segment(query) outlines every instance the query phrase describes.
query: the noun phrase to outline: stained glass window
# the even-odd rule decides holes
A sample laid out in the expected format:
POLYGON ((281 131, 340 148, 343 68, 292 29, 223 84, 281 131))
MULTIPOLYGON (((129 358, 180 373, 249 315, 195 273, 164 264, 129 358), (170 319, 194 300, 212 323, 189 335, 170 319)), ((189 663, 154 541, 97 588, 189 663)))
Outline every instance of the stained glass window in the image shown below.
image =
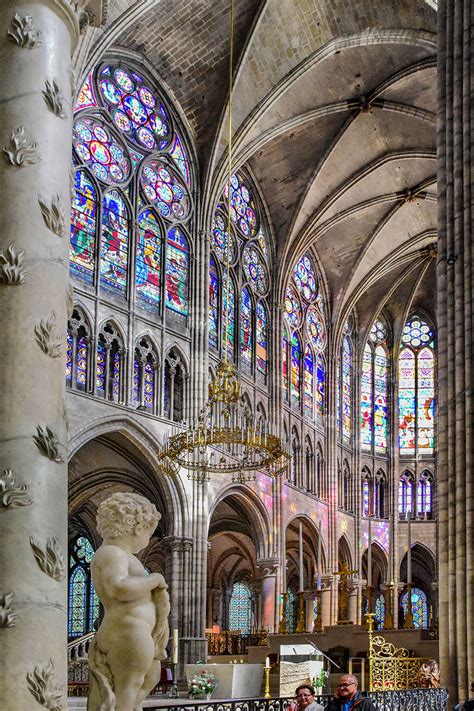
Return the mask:
POLYGON ((399 513, 403 515, 413 511, 413 480, 411 475, 409 472, 405 472, 401 477, 399 483, 399 513))
POLYGON ((68 636, 72 638, 82 636, 93 630, 99 617, 99 601, 93 586, 90 573, 90 564, 94 551, 89 539, 84 536, 79 536, 75 540, 70 550, 69 563, 68 618, 68 636))
POLYGON ((266 308, 263 302, 259 300, 256 307, 256 344, 257 366, 257 370, 265 376, 267 373, 267 362, 268 358, 267 341, 267 325, 268 321, 266 308))
POLYGON ((105 389, 105 376, 106 354, 105 344, 101 337, 99 339, 97 352, 96 375, 96 390, 103 392, 105 389))
POLYGON ((241 294, 240 317, 240 343, 241 357, 243 365, 250 371, 252 364, 253 336, 252 319, 252 302, 249 291, 245 286, 241 294))
POLYGON ((385 617, 385 613, 386 607, 384 595, 381 592, 375 599, 374 612, 377 625, 377 629, 379 630, 383 629, 384 625, 385 617))
POLYGON ((310 258, 305 254, 298 262, 294 270, 293 276, 298 292, 302 294, 307 301, 312 301, 316 297, 317 291, 317 286, 315 274, 310 258))
POLYGON ((136 353, 134 361, 133 374, 133 398, 134 402, 140 402, 140 364, 138 355, 136 353))
POLYGON ((373 389, 372 376, 373 378, 372 350, 368 342, 364 349, 362 365, 361 382, 361 420, 360 424, 361 432, 361 445, 363 450, 370 450, 372 443, 373 428, 372 419, 372 395, 373 389))
POLYGON ((212 233, 213 241, 213 249, 218 259, 226 264, 228 260, 231 265, 236 261, 237 255, 237 245, 232 230, 230 233, 230 240, 225 216, 218 212, 216 212, 213 219, 212 233))
POLYGON ((74 193, 71 211, 70 260, 71 272, 90 283, 94 280, 96 240, 97 198, 97 192, 91 180, 85 170, 79 170, 75 172, 74 193))
POLYGON ((235 347, 235 288, 233 279, 229 276, 228 287, 226 283, 226 272, 224 272, 223 302, 222 323, 222 328, 224 348, 226 348, 228 356, 232 360, 234 359, 235 347), (227 310, 227 297, 228 299, 229 305, 227 310))
POLYGON ((298 326, 301 320, 301 307, 297 293, 295 289, 291 285, 287 288, 285 300, 285 305, 286 317, 289 323, 294 327, 298 326))
POLYGON ((370 514, 370 483, 368 478, 364 478, 362 484, 362 515, 367 518, 370 514))
POLYGON ((311 305, 307 311, 306 321, 307 335, 314 348, 318 351, 322 351, 326 344, 326 336, 323 318, 319 310, 315 305, 311 305))
POLYGON ((73 349, 73 341, 71 333, 68 330, 67 335, 66 361, 66 381, 72 381, 72 371, 73 349))
POLYGON ((382 321, 376 320, 373 325, 367 342, 364 349, 361 378, 360 420, 361 446, 364 451, 372 451, 373 446, 376 453, 385 453, 387 446, 387 357, 385 349, 379 339, 386 339, 386 328, 382 321))
POLYGON ((187 238, 179 227, 174 227, 169 230, 167 240, 166 265, 166 307, 175 312, 183 316, 188 316, 188 290, 189 268, 189 250, 187 238))
POLYGON ((191 178, 190 174, 188 161, 181 141, 177 134, 174 139, 173 146, 170 153, 174 161, 185 180, 187 186, 190 187, 191 183, 191 178))
POLYGON ((301 383, 301 346, 299 337, 297 333, 293 331, 291 345, 291 392, 292 398, 299 401, 300 397, 301 383))
MULTIPOLYGON (((248 238, 254 236, 258 225, 256 212, 253 198, 248 187, 242 179, 235 173, 231 179, 231 203, 230 214, 232 222, 239 228, 244 237, 248 238)), ((228 190, 228 186, 226 185, 224 191, 224 196, 227 200, 228 190)))
POLYGON ((416 317, 407 321, 402 334, 402 346, 399 358, 399 440, 400 454, 412 454, 418 453, 432 454, 434 446, 434 343, 432 330, 426 323, 416 317))
MULTIPOLYGON (((218 345, 219 293, 219 280, 215 261, 212 255, 210 259, 209 280, 209 345, 213 348, 217 349, 218 345)), ((257 334, 258 332, 258 321, 257 323, 257 334)))
POLYGON ((143 191, 149 201, 155 205, 161 217, 168 221, 184 221, 189 217, 191 206, 190 198, 186 187, 178 176, 164 160, 155 160, 146 164, 141 172, 140 180, 143 191))
POLYGON ((246 247, 243 254, 243 267, 245 276, 255 293, 263 296, 268 290, 268 281, 267 270, 263 259, 258 250, 250 245, 251 246, 246 247))
POLYGON ((319 353, 316 360, 316 411, 319 416, 323 416, 325 411, 325 365, 323 356, 319 353))
POLYGON ((129 246, 129 222, 128 211, 125 201, 119 191, 113 190, 105 194, 103 202, 103 217, 100 270, 102 286, 110 291, 117 292, 125 296, 127 285, 128 250, 129 246))
POLYGON ((352 430, 352 347, 349 337, 345 335, 343 342, 342 375, 342 428, 343 438, 345 442, 350 443, 352 430))
POLYGON ((417 489, 417 514, 422 516, 425 515, 430 515, 432 512, 432 484, 429 472, 423 472, 419 479, 417 489))
POLYGON ((87 337, 84 336, 78 339, 77 346, 77 362, 76 366, 77 370, 76 377, 78 385, 85 388, 87 379, 88 355, 89 342, 87 337))
MULTIPOLYGON (((411 604, 413 619, 413 624, 414 628, 428 628, 428 609, 427 596, 421 589, 414 587, 411 592, 411 604)), ((408 592, 404 592, 401 597, 401 604, 405 617, 408 609, 408 592)))
POLYGON ((284 391, 288 392, 289 379, 288 352, 288 338, 285 327, 283 330, 282 343, 282 378, 284 391))
POLYGON ((118 349, 112 352, 113 360, 113 400, 118 401, 120 398, 120 392, 121 370, 121 358, 118 349))
POLYGON ((286 615, 287 619, 287 629, 289 634, 294 633, 296 628, 297 612, 296 608, 297 606, 297 597, 295 591, 289 586, 287 593, 286 615))
POLYGON ((304 366, 304 403, 306 412, 311 416, 313 413, 313 404, 314 382, 314 360, 312 351, 310 346, 308 344, 305 349, 304 366))
POLYGON ((251 629, 251 592, 248 586, 241 582, 233 584, 229 607, 229 630, 238 630, 244 633, 249 633, 251 629))
POLYGON ((381 344, 375 347, 374 368, 374 443, 375 451, 379 453, 385 453, 387 446, 387 356, 384 348, 381 344))
POLYGON ((80 162, 90 167, 97 178, 103 182, 112 185, 121 184, 127 181, 131 174, 132 166, 128 151, 123 143, 115 134, 113 130, 107 127, 98 119, 90 117, 82 117, 74 122, 73 129, 73 146, 80 162))
POLYGON ((162 231, 156 215, 149 208, 141 212, 138 221, 136 264, 136 298, 138 303, 146 307, 158 307, 161 296, 161 277, 162 231))

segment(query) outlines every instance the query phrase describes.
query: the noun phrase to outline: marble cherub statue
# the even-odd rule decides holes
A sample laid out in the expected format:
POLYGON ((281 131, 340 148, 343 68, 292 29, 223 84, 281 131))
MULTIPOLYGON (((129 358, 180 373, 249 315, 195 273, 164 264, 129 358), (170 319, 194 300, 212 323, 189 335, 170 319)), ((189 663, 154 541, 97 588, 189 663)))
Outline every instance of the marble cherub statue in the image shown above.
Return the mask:
POLYGON ((148 574, 135 554, 146 547, 161 517, 154 505, 142 496, 131 493, 115 493, 100 503, 97 514, 97 529, 103 539, 91 562, 93 584, 104 608, 104 618, 89 648, 90 686, 87 711, 140 711, 142 702, 159 680, 162 660, 166 657, 166 646, 169 636, 168 616, 170 609, 167 586, 162 575, 157 573, 148 574))

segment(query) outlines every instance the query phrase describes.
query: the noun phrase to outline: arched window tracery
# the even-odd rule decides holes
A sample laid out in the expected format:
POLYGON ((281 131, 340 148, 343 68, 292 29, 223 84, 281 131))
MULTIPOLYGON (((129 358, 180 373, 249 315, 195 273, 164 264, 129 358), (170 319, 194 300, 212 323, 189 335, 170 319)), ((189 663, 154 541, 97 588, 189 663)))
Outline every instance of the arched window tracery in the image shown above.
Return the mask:
POLYGON ((428 470, 424 470, 421 474, 418 480, 417 489, 417 516, 424 518, 431 518, 433 514, 433 478, 431 472, 428 470))
POLYGON ((148 81, 143 72, 124 62, 109 61, 100 64, 88 76, 79 93, 75 106, 73 130, 73 159, 75 167, 75 190, 72 208, 70 251, 71 274, 77 279, 116 299, 134 301, 137 306, 160 316, 164 307, 185 318, 189 311, 189 293, 190 245, 186 230, 192 214, 191 173, 185 144, 177 129, 172 112, 161 92, 148 81))
POLYGON ((408 319, 402 332, 399 360, 399 445, 400 455, 432 454, 434 450, 434 337, 433 330, 426 321, 415 315, 408 319))
POLYGON ((229 606, 229 630, 238 630, 244 633, 249 633, 251 629, 252 601, 252 592, 248 585, 242 581, 234 583, 232 589, 229 606))
POLYGON ((373 515, 373 485, 372 476, 370 470, 365 466, 362 471, 362 516, 368 517, 373 515))
POLYGON ((84 314, 80 309, 76 307, 73 312, 68 322, 66 360, 66 383, 69 387, 87 392, 90 388, 91 358, 91 332, 89 324, 84 314))
POLYGON ((363 354, 361 380, 360 417, 361 447, 363 451, 385 454, 387 450, 388 427, 387 422, 388 381, 387 334, 386 326, 380 318, 373 323, 363 354))
POLYGON ((122 338, 117 328, 114 324, 109 322, 105 324, 99 333, 96 362, 96 375, 95 392, 99 397, 116 402, 123 402, 124 364, 124 358, 125 354, 122 338))
POLYGON ((401 475, 399 482, 399 492, 398 496, 399 506, 399 514, 403 516, 414 511, 413 505, 414 485, 414 481, 412 473, 407 470, 401 475))
POLYGON ((95 550, 87 536, 81 534, 75 538, 70 546, 69 557, 68 609, 68 638, 77 638, 95 630, 99 617, 99 600, 93 586, 90 570, 90 563, 95 550))
POLYGON ((353 368, 352 361, 352 353, 353 353, 351 341, 349 335, 345 335, 343 340, 342 353, 342 382, 341 413, 342 437, 344 443, 350 445, 352 436, 352 372, 353 368))
POLYGON ((164 415, 170 420, 176 422, 182 422, 187 405, 187 369, 179 352, 175 349, 171 349, 165 358, 164 377, 164 415))
POLYGON ((265 379, 268 367, 268 336, 269 322, 267 300, 270 287, 269 247, 267 234, 261 217, 262 211, 250 180, 241 173, 235 173, 231 179, 230 216, 229 212, 228 186, 226 185, 215 209, 212 226, 209 280, 209 347, 222 355, 226 349, 228 357, 239 364, 246 373, 265 379), (227 293, 229 304, 229 317, 226 319, 227 293), (220 325, 217 316, 220 310, 222 314, 220 325), (235 333, 238 333, 238 349, 235 341, 235 333))
POLYGON ((138 409, 144 409, 155 414, 157 411, 157 379, 158 359, 155 350, 150 341, 147 337, 143 337, 138 340, 134 354, 133 383, 133 401, 138 409))
MULTIPOLYGON (((417 587, 413 587, 411 591, 411 607, 413 618, 413 628, 428 628, 428 602, 426 594, 424 591, 417 587)), ((408 608, 408 593, 406 590, 401 596, 400 603, 403 610, 404 616, 406 616, 408 608)))

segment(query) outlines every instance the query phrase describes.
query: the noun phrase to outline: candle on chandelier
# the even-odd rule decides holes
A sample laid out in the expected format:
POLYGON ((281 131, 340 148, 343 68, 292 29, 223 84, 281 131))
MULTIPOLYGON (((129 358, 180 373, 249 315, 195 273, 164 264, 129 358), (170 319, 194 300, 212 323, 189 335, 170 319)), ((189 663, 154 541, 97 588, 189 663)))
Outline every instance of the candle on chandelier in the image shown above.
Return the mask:
POLYGON ((269 656, 267 656, 265 662, 265 667, 266 669, 270 669, 270 661, 269 656))

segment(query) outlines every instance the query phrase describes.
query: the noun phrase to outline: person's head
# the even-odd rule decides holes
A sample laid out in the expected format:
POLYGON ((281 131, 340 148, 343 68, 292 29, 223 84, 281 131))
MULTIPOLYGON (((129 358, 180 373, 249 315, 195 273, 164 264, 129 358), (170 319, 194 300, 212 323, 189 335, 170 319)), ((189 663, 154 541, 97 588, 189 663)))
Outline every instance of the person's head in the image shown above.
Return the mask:
POLYGON ((315 688, 311 685, 305 684, 297 687, 295 693, 297 700, 299 709, 301 710, 306 708, 309 704, 313 703, 315 694, 315 688))
POLYGON ((146 546, 150 537, 157 525, 161 517, 154 504, 139 494, 119 492, 111 495, 99 505, 97 513, 97 530, 104 539, 115 539, 130 535, 137 539, 137 552, 146 546))
POLYGON ((343 675, 340 679, 340 681, 337 687, 337 693, 339 698, 346 700, 352 699, 355 694, 356 694, 358 686, 358 681, 356 677, 352 675, 343 675))

